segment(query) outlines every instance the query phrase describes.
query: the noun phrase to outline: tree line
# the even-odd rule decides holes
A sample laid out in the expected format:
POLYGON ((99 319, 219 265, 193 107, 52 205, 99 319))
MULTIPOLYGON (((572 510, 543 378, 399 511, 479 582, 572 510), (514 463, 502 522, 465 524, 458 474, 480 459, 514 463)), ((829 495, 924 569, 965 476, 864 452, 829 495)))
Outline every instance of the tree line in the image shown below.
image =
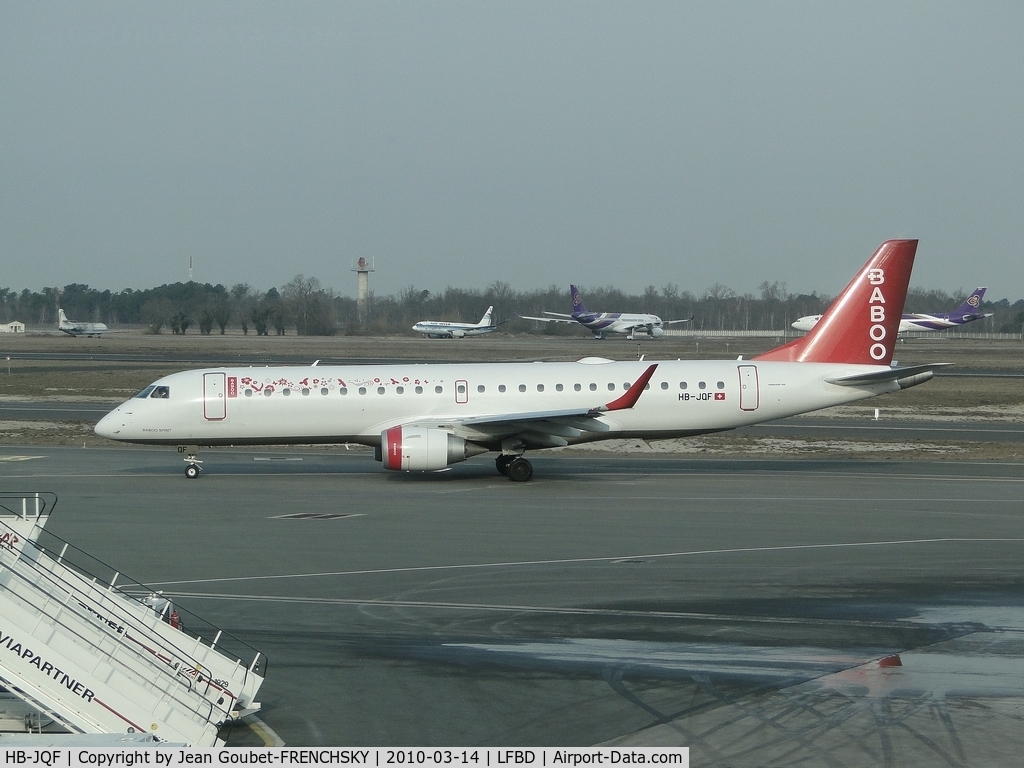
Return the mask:
MULTIPOLYGON (((482 290, 448 287, 436 294, 411 285, 394 295, 379 296, 370 291, 361 314, 355 298, 340 295, 324 287, 317 278, 298 275, 283 287, 261 291, 243 282, 230 287, 194 282, 168 284, 149 289, 99 290, 80 283, 35 291, 0 288, 0 322, 19 320, 30 326, 55 326, 58 306, 74 321, 103 322, 113 327, 141 327, 151 333, 225 333, 229 327, 257 335, 412 334, 411 326, 422 319, 476 322, 491 304, 495 306, 495 321, 510 321, 507 328, 516 332, 562 335, 580 333, 576 326, 515 320, 517 315, 540 315, 546 310, 569 313, 571 300, 567 290, 553 285, 545 290, 516 291, 506 282, 496 282, 482 290)), ((702 330, 786 330, 797 317, 823 313, 833 298, 823 294, 790 294, 785 282, 761 283, 757 293, 740 294, 718 283, 697 294, 670 284, 659 289, 650 285, 638 296, 613 287, 589 287, 582 290, 585 304, 591 311, 622 311, 654 313, 666 320, 694 318, 687 327, 702 330)), ((1024 299, 1011 302, 1007 299, 984 302, 981 309, 995 315, 977 329, 1018 334, 1024 326, 1024 299)), ((968 293, 910 288, 904 311, 938 313, 950 311, 964 300, 968 293)))

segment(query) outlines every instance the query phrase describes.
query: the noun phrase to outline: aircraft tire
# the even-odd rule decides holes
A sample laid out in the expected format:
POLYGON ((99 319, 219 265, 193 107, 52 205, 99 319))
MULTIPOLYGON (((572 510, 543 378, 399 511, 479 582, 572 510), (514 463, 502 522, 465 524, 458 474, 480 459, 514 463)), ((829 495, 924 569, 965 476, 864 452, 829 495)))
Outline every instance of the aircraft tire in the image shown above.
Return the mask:
POLYGON ((517 457, 508 463, 507 471, 507 475, 512 482, 524 482, 528 481, 532 478, 533 472, 532 464, 523 457, 517 457))
POLYGON ((188 479, 194 479, 198 478, 200 473, 200 469, 198 465, 194 464, 189 464, 185 471, 185 474, 188 479))
POLYGON ((508 467, 510 463, 515 457, 504 455, 498 455, 495 460, 496 468, 499 473, 508 477, 508 467))

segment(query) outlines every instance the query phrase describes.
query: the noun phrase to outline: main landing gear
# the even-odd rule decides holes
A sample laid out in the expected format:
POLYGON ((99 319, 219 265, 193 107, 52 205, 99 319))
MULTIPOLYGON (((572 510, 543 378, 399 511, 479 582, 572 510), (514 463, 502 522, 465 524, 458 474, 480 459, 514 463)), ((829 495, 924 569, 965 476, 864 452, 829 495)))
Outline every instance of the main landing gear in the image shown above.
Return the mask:
POLYGON ((188 479, 196 479, 200 476, 202 460, 198 459, 199 448, 196 446, 178 446, 178 452, 185 455, 184 460, 187 464, 185 475, 188 479))
POLYGON ((501 454, 495 460, 497 471, 506 476, 513 482, 524 482, 528 481, 532 478, 533 472, 532 464, 526 459, 521 456, 501 454))

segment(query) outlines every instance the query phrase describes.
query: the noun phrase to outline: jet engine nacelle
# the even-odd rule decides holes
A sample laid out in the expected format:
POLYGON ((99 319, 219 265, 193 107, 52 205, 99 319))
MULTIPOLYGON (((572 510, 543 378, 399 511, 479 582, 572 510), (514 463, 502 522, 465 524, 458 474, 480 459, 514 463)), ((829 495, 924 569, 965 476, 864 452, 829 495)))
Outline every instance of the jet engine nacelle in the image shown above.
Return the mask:
POLYGON ((472 456, 486 452, 487 449, 443 430, 426 428, 415 428, 396 426, 381 433, 382 445, 381 458, 384 468, 395 471, 427 471, 443 469, 452 464, 461 462, 472 456))
POLYGON ((465 335, 465 331, 458 329, 453 329, 451 332, 451 338, 463 338, 465 335))
POLYGON ((649 335, 654 339, 661 338, 664 334, 664 330, 660 327, 654 326, 649 329, 649 335))

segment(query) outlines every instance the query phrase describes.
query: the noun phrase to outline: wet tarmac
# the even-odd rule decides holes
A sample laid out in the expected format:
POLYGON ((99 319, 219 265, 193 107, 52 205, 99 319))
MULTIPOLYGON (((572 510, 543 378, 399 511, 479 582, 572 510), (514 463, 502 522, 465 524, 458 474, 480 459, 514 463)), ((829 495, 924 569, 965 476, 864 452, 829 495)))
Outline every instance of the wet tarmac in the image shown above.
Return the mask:
POLYGON ((0 477, 6 491, 50 490, 61 497, 48 529, 137 580, 154 586, 269 655, 261 718, 270 731, 231 728, 228 744, 261 744, 272 731, 289 745, 689 745, 692 765, 1013 765, 1024 743, 1024 466, 1016 463, 693 459, 656 456, 595 458, 537 454, 534 482, 516 485, 498 476, 486 456, 429 476, 385 474, 365 451, 204 451, 207 470, 197 482, 184 479, 180 457, 167 449, 0 448, 0 477))

